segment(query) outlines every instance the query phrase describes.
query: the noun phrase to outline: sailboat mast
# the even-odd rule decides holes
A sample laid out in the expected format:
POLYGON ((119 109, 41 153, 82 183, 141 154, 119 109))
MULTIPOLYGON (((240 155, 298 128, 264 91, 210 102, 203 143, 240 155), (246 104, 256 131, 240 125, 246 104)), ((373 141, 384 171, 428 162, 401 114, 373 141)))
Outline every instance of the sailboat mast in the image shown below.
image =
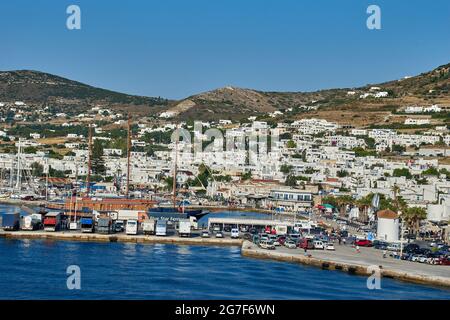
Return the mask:
POLYGON ((177 123, 176 130, 176 135, 175 148, 174 163, 173 182, 173 203, 174 209, 176 206, 176 191, 177 173, 177 169, 178 151, 178 146, 179 134, 178 129, 178 125, 177 123))
POLYGON ((91 174, 92 156, 92 128, 90 124, 89 125, 89 138, 88 142, 89 146, 88 157, 88 168, 86 184, 87 184, 87 195, 89 198, 90 192, 90 186, 91 174))
POLYGON ((22 140, 20 137, 19 139, 18 151, 17 156, 17 176, 16 187, 19 192, 20 192, 21 188, 21 170, 20 166, 21 162, 21 152, 22 140))
POLYGON ((128 120, 127 129, 128 133, 127 138, 127 172, 126 191, 126 198, 129 198, 129 194, 130 174, 130 169, 131 149, 131 117, 129 113, 128 116, 128 120))

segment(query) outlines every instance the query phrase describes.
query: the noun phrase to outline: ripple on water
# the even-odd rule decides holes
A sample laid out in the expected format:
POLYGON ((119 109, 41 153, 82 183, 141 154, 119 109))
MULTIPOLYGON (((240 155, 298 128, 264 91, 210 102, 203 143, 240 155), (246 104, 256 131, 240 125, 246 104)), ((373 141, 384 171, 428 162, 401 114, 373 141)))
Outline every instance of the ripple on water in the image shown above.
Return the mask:
POLYGON ((382 290, 368 290, 366 286, 366 278, 292 263, 263 260, 241 257, 239 247, 180 246, 159 244, 149 245, 126 243, 97 243, 35 240, 29 241, 0 239, 0 299, 256 299, 428 299, 433 298, 450 299, 450 290, 415 285, 388 279, 382 279, 382 290), (68 291, 66 285, 66 267, 71 264, 80 265, 82 276, 82 291, 68 291))

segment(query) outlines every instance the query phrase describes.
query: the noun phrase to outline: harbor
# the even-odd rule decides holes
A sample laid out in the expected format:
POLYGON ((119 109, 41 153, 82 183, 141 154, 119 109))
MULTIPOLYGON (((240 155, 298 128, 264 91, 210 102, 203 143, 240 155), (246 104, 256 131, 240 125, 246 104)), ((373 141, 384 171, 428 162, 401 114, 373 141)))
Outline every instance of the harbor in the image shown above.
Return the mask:
MULTIPOLYGON (((154 235, 128 235, 124 233, 112 234, 102 234, 61 231, 56 232, 36 231, 0 231, 0 238, 7 240, 22 240, 29 239, 34 240, 115 243, 156 244, 164 244, 186 246, 219 246, 238 247, 243 257, 274 260, 301 264, 331 271, 338 271, 353 275, 368 276, 372 275, 373 266, 379 267, 380 275, 385 278, 420 284, 450 288, 450 271, 448 266, 438 265, 420 264, 384 256, 382 251, 371 248, 357 248, 351 245, 335 245, 336 249, 332 251, 326 250, 307 250, 307 255, 301 248, 295 249, 277 245, 276 250, 268 250, 255 243, 241 238, 231 238, 225 231, 221 238, 211 237, 203 238, 201 230, 193 232, 189 237, 179 237, 174 233, 163 237, 154 235)), ((211 222, 215 225, 219 222, 229 221, 229 218, 212 218, 211 222)), ((256 220, 242 219, 245 224, 256 220)), ((262 225, 266 221, 261 219, 262 225)))

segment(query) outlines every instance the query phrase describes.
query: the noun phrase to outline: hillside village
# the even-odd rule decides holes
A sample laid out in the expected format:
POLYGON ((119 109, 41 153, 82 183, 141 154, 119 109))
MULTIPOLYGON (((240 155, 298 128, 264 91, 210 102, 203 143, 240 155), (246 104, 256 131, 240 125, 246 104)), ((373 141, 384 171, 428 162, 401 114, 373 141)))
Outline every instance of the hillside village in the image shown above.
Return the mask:
POLYGON ((0 164, 3 190, 15 189, 18 183, 16 171, 21 170, 21 184, 27 183, 24 193, 44 196, 45 180, 49 188, 46 197, 58 199, 78 185, 79 193, 85 191, 89 156, 89 127, 92 135, 92 189, 95 195, 119 195, 124 190, 127 177, 128 123, 130 132, 130 184, 134 197, 162 197, 171 190, 175 160, 178 169, 177 184, 180 196, 187 197, 193 203, 220 203, 226 205, 267 209, 279 208, 287 212, 298 212, 325 203, 332 203, 349 218, 366 222, 374 218, 367 210, 367 203, 376 193, 382 197, 382 206, 393 209, 401 201, 406 208, 417 207, 427 213, 422 218, 435 223, 447 222, 450 211, 450 137, 448 126, 449 105, 409 106, 395 112, 406 117, 398 128, 372 127, 358 127, 331 122, 323 119, 307 118, 291 121, 281 121, 283 113, 268 112, 265 117, 271 120, 262 121, 253 116, 241 122, 224 119, 200 122, 176 121, 163 112, 154 116, 128 120, 128 116, 106 108, 95 107, 72 118, 61 112, 55 113, 50 108, 39 109, 30 107, 27 102, 15 101, 0 103, 2 119, 0 164), (215 128, 224 134, 224 138, 213 140, 206 130, 215 128), (174 142, 171 134, 183 129, 190 135, 174 142), (194 153, 195 138, 200 142, 204 152, 194 153), (236 149, 237 141, 241 141, 244 147, 236 149), (254 140, 255 136, 263 138, 254 140))

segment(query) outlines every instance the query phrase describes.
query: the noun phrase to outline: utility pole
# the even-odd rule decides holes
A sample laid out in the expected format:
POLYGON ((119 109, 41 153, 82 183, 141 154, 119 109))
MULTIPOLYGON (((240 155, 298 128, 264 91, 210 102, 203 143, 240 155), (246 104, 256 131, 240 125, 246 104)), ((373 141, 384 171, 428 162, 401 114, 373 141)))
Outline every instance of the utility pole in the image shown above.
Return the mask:
POLYGON ((131 149, 131 118, 130 114, 128 114, 128 118, 127 129, 128 133, 127 138, 127 174, 126 193, 126 198, 129 198, 129 194, 130 174, 130 169, 131 149))
POLYGON ((87 195, 89 198, 90 194, 90 188, 91 174, 92 156, 92 128, 90 123, 89 125, 89 130, 88 149, 88 168, 86 184, 87 184, 87 195))

